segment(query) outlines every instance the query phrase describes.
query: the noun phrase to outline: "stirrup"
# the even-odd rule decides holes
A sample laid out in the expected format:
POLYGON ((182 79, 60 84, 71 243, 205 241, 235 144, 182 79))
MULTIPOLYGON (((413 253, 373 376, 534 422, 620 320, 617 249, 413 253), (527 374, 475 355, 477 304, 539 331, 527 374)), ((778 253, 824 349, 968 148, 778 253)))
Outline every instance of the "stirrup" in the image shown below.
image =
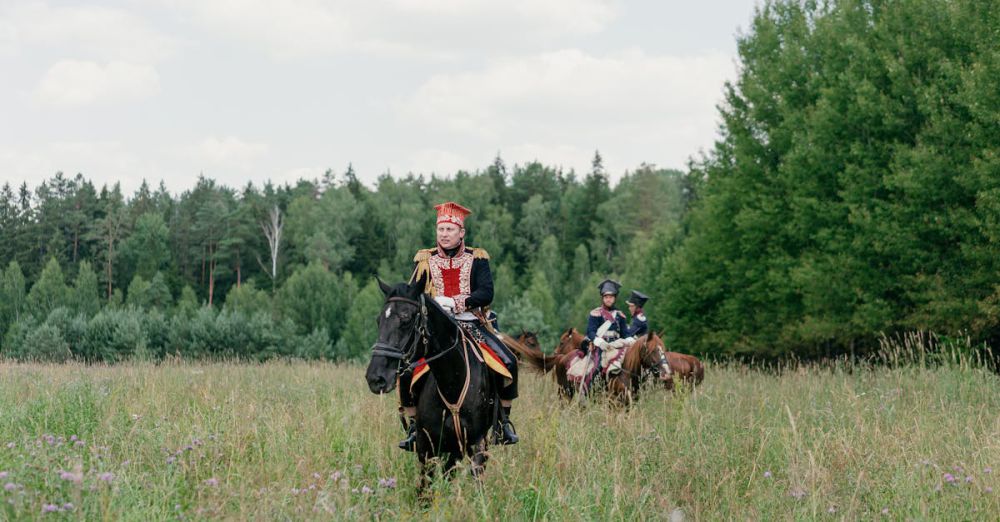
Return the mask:
POLYGON ((509 419, 499 421, 495 429, 494 443, 501 445, 511 445, 519 443, 519 437, 516 432, 512 423, 509 419))
POLYGON ((415 419, 410 418, 406 438, 398 443, 398 447, 403 450, 411 452, 415 451, 416 443, 416 424, 415 419))

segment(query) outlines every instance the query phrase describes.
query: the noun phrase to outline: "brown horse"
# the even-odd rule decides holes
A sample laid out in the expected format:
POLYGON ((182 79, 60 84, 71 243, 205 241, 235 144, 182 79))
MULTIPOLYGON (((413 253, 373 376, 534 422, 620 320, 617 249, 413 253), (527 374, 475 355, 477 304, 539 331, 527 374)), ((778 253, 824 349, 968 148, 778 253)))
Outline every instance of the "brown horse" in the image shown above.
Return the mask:
MULTIPOLYGON (((652 338, 662 349, 666 355, 667 361, 674 375, 675 379, 678 379, 687 386, 689 391, 693 391, 694 387, 702 383, 704 379, 704 365, 699 359, 691 355, 671 351, 667 351, 660 335, 656 334, 652 334, 652 338)), ((672 389, 672 381, 667 387, 667 389, 672 389)))
MULTIPOLYGON (((622 404, 630 404, 636 397, 643 377, 650 374, 655 374, 671 388, 672 376, 665 365, 666 355, 662 350, 662 341, 654 337, 641 336, 629 349, 622 363, 622 371, 605 380, 606 388, 612 401, 622 404)), ((584 336, 572 327, 562 334, 554 353, 550 355, 541 351, 536 334, 524 331, 516 340, 522 345, 518 351, 522 356, 522 360, 543 374, 551 371, 559 387, 560 395, 568 399, 573 398, 577 391, 577 386, 569 380, 567 373, 567 364, 577 353, 584 336)))
MULTIPOLYGON (((517 351, 528 364, 544 374, 552 371, 560 390, 560 395, 566 398, 572 398, 576 392, 576 387, 568 379, 566 365, 576 352, 584 336, 574 328, 570 328, 560 336, 559 342, 553 354, 549 355, 542 352, 536 335, 531 332, 524 332, 516 339, 521 345, 517 351)), ((675 380, 685 383, 690 389, 704 380, 704 368, 701 362, 693 356, 676 352, 666 351, 662 338, 655 333, 645 339, 644 345, 645 351, 630 351, 626 358, 630 355, 635 359, 641 352, 645 355, 639 367, 645 369, 647 377, 652 374, 662 375, 659 362, 652 357, 662 351, 672 374, 672 378, 660 378, 666 389, 673 390, 675 380)), ((632 382, 620 385, 616 385, 621 392, 632 387, 632 382)), ((640 381, 645 379, 640 375, 640 381)))

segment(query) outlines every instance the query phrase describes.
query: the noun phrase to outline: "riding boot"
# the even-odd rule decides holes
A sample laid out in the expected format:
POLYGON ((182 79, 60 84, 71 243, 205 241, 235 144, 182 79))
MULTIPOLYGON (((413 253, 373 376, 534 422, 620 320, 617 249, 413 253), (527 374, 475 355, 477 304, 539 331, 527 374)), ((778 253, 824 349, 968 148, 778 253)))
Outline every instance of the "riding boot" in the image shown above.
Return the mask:
POLYGON ((415 417, 411 417, 405 418, 401 413, 400 419, 407 431, 407 437, 398 443, 399 448, 410 452, 415 451, 416 441, 416 426, 415 417))
POLYGON ((514 429, 512 422, 510 421, 511 407, 502 407, 502 415, 498 420, 497 433, 495 438, 497 443, 501 445, 509 445, 518 444, 519 438, 514 429))

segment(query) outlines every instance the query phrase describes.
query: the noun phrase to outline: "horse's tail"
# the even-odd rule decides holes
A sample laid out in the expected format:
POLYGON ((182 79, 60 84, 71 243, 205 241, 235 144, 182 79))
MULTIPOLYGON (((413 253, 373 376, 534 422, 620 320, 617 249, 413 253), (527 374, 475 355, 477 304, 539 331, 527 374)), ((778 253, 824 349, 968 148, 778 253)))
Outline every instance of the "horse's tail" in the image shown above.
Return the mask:
POLYGON ((561 363, 561 355, 556 354, 550 355, 546 354, 539 349, 531 347, 507 335, 502 335, 501 340, 520 356, 522 361, 527 363, 531 368, 542 374, 547 373, 561 363))

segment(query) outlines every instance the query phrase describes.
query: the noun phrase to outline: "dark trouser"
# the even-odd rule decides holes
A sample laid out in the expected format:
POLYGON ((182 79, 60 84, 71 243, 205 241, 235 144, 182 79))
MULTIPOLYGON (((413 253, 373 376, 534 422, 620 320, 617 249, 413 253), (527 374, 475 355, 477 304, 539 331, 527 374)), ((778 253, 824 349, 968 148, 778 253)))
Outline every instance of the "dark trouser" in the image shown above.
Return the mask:
MULTIPOLYGON (((501 400, 515 400, 518 396, 518 366, 516 357, 510 349, 493 334, 487 330, 477 321, 458 321, 462 326, 476 341, 484 342, 496 353, 512 376, 512 383, 507 386, 500 386, 498 395, 501 400)), ((415 396, 419 393, 420 381, 411 393, 412 371, 407 371, 399 376, 398 386, 401 406, 406 407, 412 407, 416 406, 415 396)), ((500 375, 493 375, 500 381, 500 375)))

